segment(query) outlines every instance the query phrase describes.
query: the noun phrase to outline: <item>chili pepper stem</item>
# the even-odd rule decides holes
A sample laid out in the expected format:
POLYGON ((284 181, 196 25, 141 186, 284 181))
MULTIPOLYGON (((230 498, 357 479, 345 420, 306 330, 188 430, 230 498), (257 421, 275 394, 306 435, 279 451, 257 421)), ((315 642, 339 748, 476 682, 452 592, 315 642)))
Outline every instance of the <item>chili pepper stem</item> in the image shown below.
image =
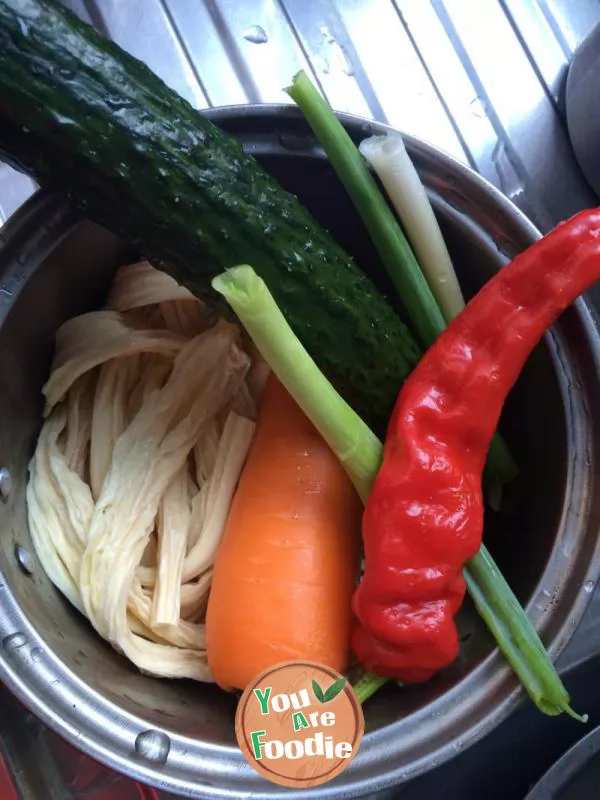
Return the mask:
POLYGON ((369 672, 365 672, 351 685, 361 704, 362 704, 373 695, 387 682, 387 679, 369 672))

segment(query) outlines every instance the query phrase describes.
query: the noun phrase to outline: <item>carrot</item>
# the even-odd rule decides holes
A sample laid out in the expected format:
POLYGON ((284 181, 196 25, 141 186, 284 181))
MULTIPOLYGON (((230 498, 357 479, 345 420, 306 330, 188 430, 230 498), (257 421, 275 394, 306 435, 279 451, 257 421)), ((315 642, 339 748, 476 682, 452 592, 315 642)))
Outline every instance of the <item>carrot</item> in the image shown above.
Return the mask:
POLYGON ((351 599, 357 575, 360 536, 361 504, 347 475, 332 451, 275 376, 271 374, 262 399, 256 433, 232 503, 223 539, 216 558, 206 620, 208 663, 215 682, 225 689, 243 689, 257 674, 272 665, 288 660, 309 659, 343 671, 347 665, 351 619, 351 599))

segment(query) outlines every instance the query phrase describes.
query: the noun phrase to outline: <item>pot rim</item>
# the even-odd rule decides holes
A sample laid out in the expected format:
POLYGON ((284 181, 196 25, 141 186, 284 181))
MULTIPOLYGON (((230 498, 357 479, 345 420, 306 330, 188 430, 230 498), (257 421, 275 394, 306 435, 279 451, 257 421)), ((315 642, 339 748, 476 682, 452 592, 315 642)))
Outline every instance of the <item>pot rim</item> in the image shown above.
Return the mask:
MULTIPOLYGON (((136 751, 136 739, 150 727, 146 719, 128 712, 101 696, 71 672, 45 643, 22 612, 0 571, 0 678, 29 709, 77 748, 114 769, 166 791, 192 797, 314 798, 312 790, 291 791, 266 782, 247 764, 237 748, 207 744, 164 729, 159 735, 168 735, 168 770, 164 760, 152 761, 136 751), (43 658, 31 658, 34 648, 43 648, 43 658)), ((319 788, 322 798, 353 797, 380 790, 414 777, 446 761, 490 731, 525 697, 507 663, 496 648, 464 679, 427 706, 383 728, 365 733, 359 756, 338 779, 319 788), (421 741, 429 743, 424 754, 421 741)), ((576 588, 600 576, 600 542, 597 537, 579 550, 569 548, 592 537, 588 530, 592 519, 593 467, 582 458, 570 468, 560 534, 527 609, 554 660, 564 650, 592 595, 576 588), (568 574, 562 587, 563 609, 550 596, 561 573, 568 574)), ((577 453, 593 438, 594 423, 578 383, 582 379, 577 370, 587 371, 582 380, 588 389, 600 392, 600 339, 593 311, 585 299, 579 299, 566 314, 587 345, 585 369, 565 341, 560 322, 546 337, 563 395, 569 440, 577 453)), ((450 175, 457 184, 467 182, 471 206, 492 211, 497 218, 512 227, 525 247, 541 235, 516 206, 489 182, 449 155, 413 136, 404 136, 414 160, 450 175)), ((47 228, 47 219, 54 214, 59 221, 53 232, 55 243, 76 225, 66 205, 41 190, 6 224, 2 238, 7 243, 40 226, 47 228)), ((227 106, 203 112, 214 122, 263 120, 269 124, 297 126, 303 119, 299 110, 287 105, 227 106)), ((355 139, 392 130, 389 126, 347 114, 338 115, 355 139)))
POLYGON ((595 727, 586 736, 578 741, 559 757, 527 795, 525 800, 552 800, 560 797, 562 791, 566 789, 568 785, 598 754, 600 750, 600 727, 595 727))

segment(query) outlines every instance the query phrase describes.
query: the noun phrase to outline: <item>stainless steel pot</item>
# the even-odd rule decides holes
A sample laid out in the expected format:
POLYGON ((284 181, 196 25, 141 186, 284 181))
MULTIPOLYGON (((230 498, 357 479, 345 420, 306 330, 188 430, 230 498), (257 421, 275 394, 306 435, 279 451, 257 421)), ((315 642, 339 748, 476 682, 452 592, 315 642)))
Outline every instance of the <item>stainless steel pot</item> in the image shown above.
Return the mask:
POLYGON ((595 728, 566 752, 559 759, 526 796, 525 800, 593 800, 597 797, 600 774, 600 728, 595 728))
MULTIPOLYGON (((113 236, 89 222, 79 220, 63 203, 45 194, 38 194, 3 229, 0 269, 0 678, 41 718, 78 747, 120 771, 189 797, 314 797, 314 792, 291 792, 266 783, 243 760, 235 744, 233 722, 235 698, 206 685, 155 680, 141 675, 99 638, 49 583, 32 549, 26 522, 24 491, 42 408, 40 389, 48 373, 56 327, 67 318, 100 305, 116 266, 133 257, 113 236)), ((502 429, 520 466, 520 478, 504 514, 489 516, 487 530, 489 544, 554 657, 563 649, 580 619, 600 570, 598 534, 599 506, 594 469, 600 433, 590 411, 599 407, 599 337, 594 315, 583 299, 567 311, 533 354, 507 404, 502 429)), ((473 609, 467 604, 461 615, 462 651, 458 663, 425 685, 401 690, 389 685, 366 706, 367 730, 359 756, 341 777, 319 789, 319 797, 354 797, 399 783, 442 763, 489 731, 523 699, 517 683, 473 609)), ((537 232, 511 203, 477 175, 425 143, 409 138, 408 146, 430 194, 464 285, 471 293, 508 259, 537 239, 537 232)), ((208 114, 222 126, 238 135, 271 173, 300 198, 385 289, 387 285, 360 221, 299 115, 288 107, 224 108, 208 114)), ((384 127, 350 117, 342 119, 356 140, 384 127)))

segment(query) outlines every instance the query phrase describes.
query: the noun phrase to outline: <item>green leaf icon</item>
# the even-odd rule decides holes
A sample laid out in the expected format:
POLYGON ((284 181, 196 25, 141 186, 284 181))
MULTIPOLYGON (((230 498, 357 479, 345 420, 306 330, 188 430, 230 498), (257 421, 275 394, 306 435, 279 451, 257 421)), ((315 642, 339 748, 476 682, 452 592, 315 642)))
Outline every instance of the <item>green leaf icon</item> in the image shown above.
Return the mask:
POLYGON ((316 698, 322 703, 325 703, 324 694, 320 686, 314 678, 312 681, 312 688, 316 698))
POLYGON ((346 683, 346 678, 342 677, 334 682, 324 693, 324 700, 321 702, 328 702, 332 700, 340 694, 344 687, 346 683))
POLYGON ((313 692, 318 701, 322 703, 326 703, 338 696, 343 689, 346 683, 346 678, 342 677, 331 684, 324 693, 322 689, 316 680, 312 679, 312 686, 313 692))

